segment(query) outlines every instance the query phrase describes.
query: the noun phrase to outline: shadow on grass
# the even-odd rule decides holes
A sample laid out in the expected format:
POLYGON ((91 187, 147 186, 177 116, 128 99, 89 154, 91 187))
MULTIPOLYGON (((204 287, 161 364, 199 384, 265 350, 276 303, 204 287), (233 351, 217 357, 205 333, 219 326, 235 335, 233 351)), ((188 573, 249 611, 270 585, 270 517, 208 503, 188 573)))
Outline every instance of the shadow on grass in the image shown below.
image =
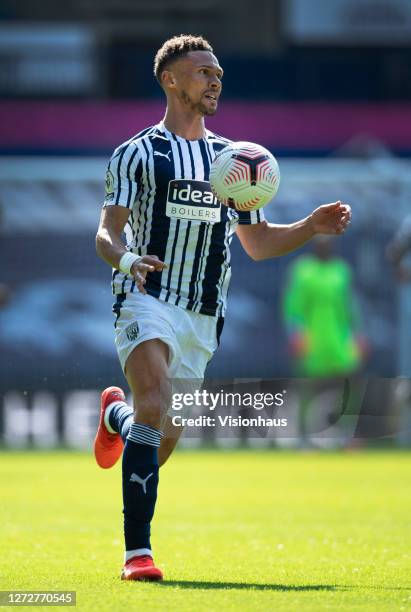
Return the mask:
POLYGON ((188 589, 212 589, 255 590, 292 591, 296 592, 311 591, 333 591, 338 589, 338 587, 330 585, 304 585, 296 586, 277 584, 245 583, 229 582, 186 581, 181 580, 165 580, 167 581, 157 583, 163 588, 170 587, 178 587, 188 589))
POLYGON ((186 589, 210 589, 221 590, 225 589, 240 590, 256 590, 261 591, 265 590, 291 592, 295 592, 326 591, 330 592, 335 591, 363 589, 390 590, 399 590, 410 591, 411 587, 399 587, 360 585, 306 585, 295 585, 250 583, 224 582, 192 581, 176 580, 167 580, 154 583, 162 588, 171 587, 178 587, 186 589))

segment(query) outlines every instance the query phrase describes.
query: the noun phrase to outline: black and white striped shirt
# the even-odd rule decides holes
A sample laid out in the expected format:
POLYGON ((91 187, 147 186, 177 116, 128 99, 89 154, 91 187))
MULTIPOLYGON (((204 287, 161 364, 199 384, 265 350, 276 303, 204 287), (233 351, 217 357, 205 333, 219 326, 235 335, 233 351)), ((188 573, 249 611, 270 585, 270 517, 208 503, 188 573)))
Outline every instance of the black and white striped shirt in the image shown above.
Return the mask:
MULTIPOLYGON (((228 289, 231 273, 229 244, 238 224, 255 224, 265 219, 262 210, 253 212, 236 212, 221 204, 212 194, 208 180, 210 165, 217 153, 231 142, 207 130, 205 138, 190 141, 173 134, 161 123, 144 130, 117 148, 112 155, 107 171, 105 206, 112 205, 124 206, 130 209, 130 216, 125 229, 128 249, 139 255, 156 255, 169 266, 165 270, 148 274, 145 287, 148 294, 165 301, 199 313, 214 316, 225 316, 228 289)), ((133 278, 114 269, 112 283, 113 294, 123 294, 137 290, 133 278)))

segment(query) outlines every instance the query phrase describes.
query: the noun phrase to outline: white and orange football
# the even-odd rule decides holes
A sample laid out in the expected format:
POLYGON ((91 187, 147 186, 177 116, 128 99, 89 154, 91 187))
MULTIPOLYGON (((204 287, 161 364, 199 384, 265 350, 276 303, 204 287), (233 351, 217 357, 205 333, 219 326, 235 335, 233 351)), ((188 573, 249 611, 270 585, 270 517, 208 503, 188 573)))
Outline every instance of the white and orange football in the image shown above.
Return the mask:
POLYGON ((212 190, 221 203, 239 211, 250 211, 260 209, 273 199, 277 192, 280 181, 280 172, 278 164, 274 156, 266 149, 258 144, 247 142, 234 142, 220 151, 211 165, 209 179, 212 190))

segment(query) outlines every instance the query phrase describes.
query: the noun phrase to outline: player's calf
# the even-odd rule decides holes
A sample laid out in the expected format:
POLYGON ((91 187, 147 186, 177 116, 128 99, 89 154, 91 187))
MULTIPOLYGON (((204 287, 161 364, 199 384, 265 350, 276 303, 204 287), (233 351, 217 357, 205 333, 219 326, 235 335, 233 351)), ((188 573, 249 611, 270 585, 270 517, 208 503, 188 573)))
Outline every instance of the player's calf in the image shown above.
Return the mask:
POLYGON ((135 403, 134 421, 155 428, 159 429, 161 425, 163 415, 167 412, 169 401, 169 396, 162 392, 159 388, 153 387, 142 393, 135 403))

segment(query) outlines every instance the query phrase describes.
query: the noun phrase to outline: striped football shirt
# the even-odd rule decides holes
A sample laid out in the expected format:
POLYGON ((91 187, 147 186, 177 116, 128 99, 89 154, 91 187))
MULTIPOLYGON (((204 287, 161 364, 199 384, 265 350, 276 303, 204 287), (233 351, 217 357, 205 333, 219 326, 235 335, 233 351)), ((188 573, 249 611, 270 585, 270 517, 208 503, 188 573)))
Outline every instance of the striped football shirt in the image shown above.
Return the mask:
MULTIPOLYGON (((237 212, 221 204, 213 194, 208 180, 210 165, 219 151, 232 142, 207 130, 204 138, 197 140, 187 140, 168 131, 162 122, 144 130, 117 148, 111 157, 107 171, 105 206, 123 206, 129 209, 130 213, 125 230, 128 250, 139 255, 156 255, 169 266, 161 272, 154 272, 147 275, 145 288, 147 293, 161 300, 198 313, 214 316, 224 316, 227 304, 227 293, 231 274, 230 253, 230 243, 238 224, 252 224, 261 222, 264 218, 262 210, 250 212, 237 212)), ((114 294, 125 294, 137 290, 134 278, 113 269, 112 288, 114 294)))

